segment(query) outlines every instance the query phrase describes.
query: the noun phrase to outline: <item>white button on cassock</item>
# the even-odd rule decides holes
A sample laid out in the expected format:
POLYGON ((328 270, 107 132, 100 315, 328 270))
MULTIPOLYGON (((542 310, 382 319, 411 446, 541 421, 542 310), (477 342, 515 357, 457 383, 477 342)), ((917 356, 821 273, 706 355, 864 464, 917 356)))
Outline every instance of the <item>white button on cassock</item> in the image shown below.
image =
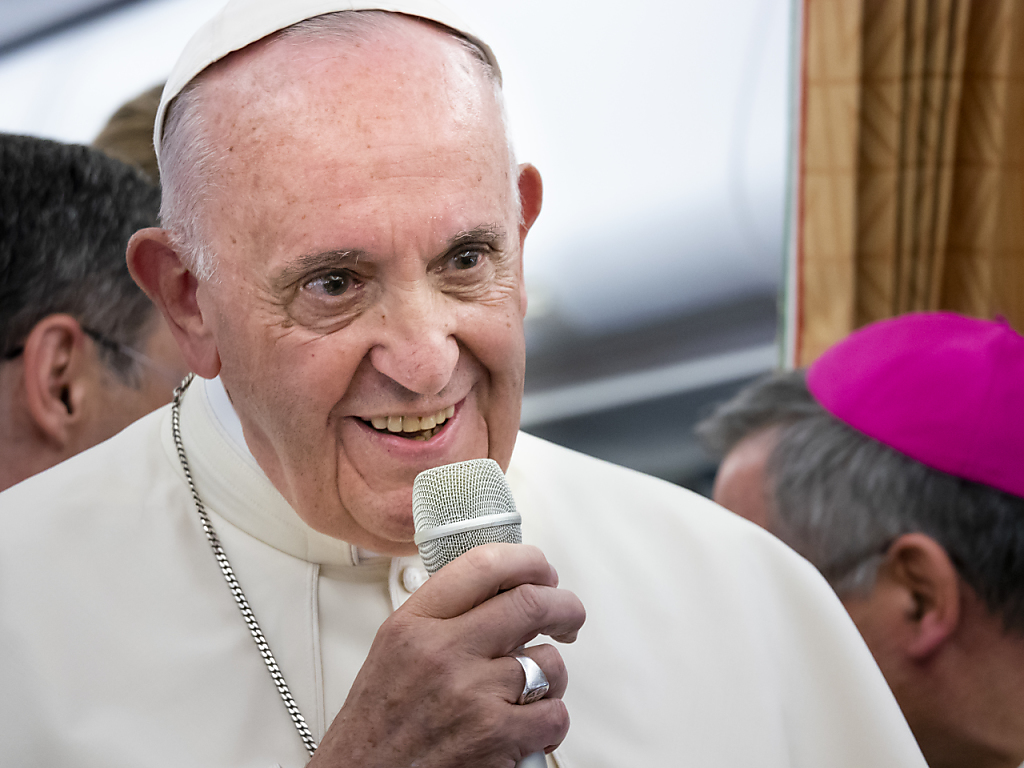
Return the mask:
POLYGON ((402 577, 403 585, 408 592, 413 593, 426 582, 428 575, 423 567, 409 566, 403 570, 402 577))

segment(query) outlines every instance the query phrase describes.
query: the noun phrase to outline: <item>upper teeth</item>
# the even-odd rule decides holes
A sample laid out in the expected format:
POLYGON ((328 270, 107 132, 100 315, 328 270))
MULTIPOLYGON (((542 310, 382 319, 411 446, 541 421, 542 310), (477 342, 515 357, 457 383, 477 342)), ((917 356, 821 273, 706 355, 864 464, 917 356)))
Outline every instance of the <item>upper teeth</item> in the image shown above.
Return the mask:
POLYGON ((386 429, 391 432, 415 432, 433 428, 443 423, 454 415, 454 406, 450 406, 435 413, 423 417, 411 416, 375 416, 370 419, 372 426, 380 431, 386 429))

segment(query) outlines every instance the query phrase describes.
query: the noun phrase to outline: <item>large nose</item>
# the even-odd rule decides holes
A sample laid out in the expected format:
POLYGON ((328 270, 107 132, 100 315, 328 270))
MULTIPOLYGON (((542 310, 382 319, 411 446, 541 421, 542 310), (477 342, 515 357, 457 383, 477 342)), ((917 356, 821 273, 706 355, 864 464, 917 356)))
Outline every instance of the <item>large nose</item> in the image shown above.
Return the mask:
POLYGON ((376 370, 410 391, 425 395, 437 394, 449 383, 458 362, 459 350, 455 335, 457 315, 449 299, 422 282, 395 292, 379 306, 380 338, 370 352, 370 362, 376 370))

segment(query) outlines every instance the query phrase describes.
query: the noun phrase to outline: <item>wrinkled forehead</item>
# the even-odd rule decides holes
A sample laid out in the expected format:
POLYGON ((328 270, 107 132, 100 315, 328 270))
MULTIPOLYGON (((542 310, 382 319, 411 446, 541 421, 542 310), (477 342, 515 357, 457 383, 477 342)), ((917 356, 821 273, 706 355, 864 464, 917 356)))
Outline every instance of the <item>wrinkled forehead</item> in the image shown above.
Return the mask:
POLYGON ((412 20, 398 30, 370 36, 357 45, 328 38, 273 38, 236 54, 218 65, 203 83, 207 136, 215 152, 216 180, 204 206, 211 226, 207 234, 223 256, 233 251, 226 243, 238 241, 247 260, 257 258, 272 264, 295 253, 342 247, 386 252, 385 241, 401 250, 429 250, 454 232, 484 225, 505 225, 515 216, 510 157, 496 95, 468 52, 446 32, 412 20))
POLYGON ((413 19, 355 42, 324 38, 275 37, 257 43, 219 63, 203 81, 205 132, 220 158, 217 164, 222 170, 260 167, 273 157, 287 163, 289 156, 309 155, 343 157, 350 161, 374 158, 384 146, 394 162, 426 154, 469 152, 506 164, 486 149, 506 145, 500 106, 479 62, 456 40, 447 33, 413 19))

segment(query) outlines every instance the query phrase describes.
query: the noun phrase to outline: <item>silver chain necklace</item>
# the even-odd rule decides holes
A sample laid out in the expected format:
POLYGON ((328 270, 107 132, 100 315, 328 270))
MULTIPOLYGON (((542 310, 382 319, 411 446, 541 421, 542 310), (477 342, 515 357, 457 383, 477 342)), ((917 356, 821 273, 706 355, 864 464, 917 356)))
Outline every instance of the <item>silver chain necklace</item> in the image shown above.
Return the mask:
POLYGON ((174 392, 171 411, 172 429, 176 450, 195 504, 204 532, 225 580, 282 699, 284 705, 308 752, 311 757, 318 746, 297 705, 241 588, 198 493, 187 461, 180 430, 180 405, 184 393, 194 379, 194 374, 190 372, 174 392))

